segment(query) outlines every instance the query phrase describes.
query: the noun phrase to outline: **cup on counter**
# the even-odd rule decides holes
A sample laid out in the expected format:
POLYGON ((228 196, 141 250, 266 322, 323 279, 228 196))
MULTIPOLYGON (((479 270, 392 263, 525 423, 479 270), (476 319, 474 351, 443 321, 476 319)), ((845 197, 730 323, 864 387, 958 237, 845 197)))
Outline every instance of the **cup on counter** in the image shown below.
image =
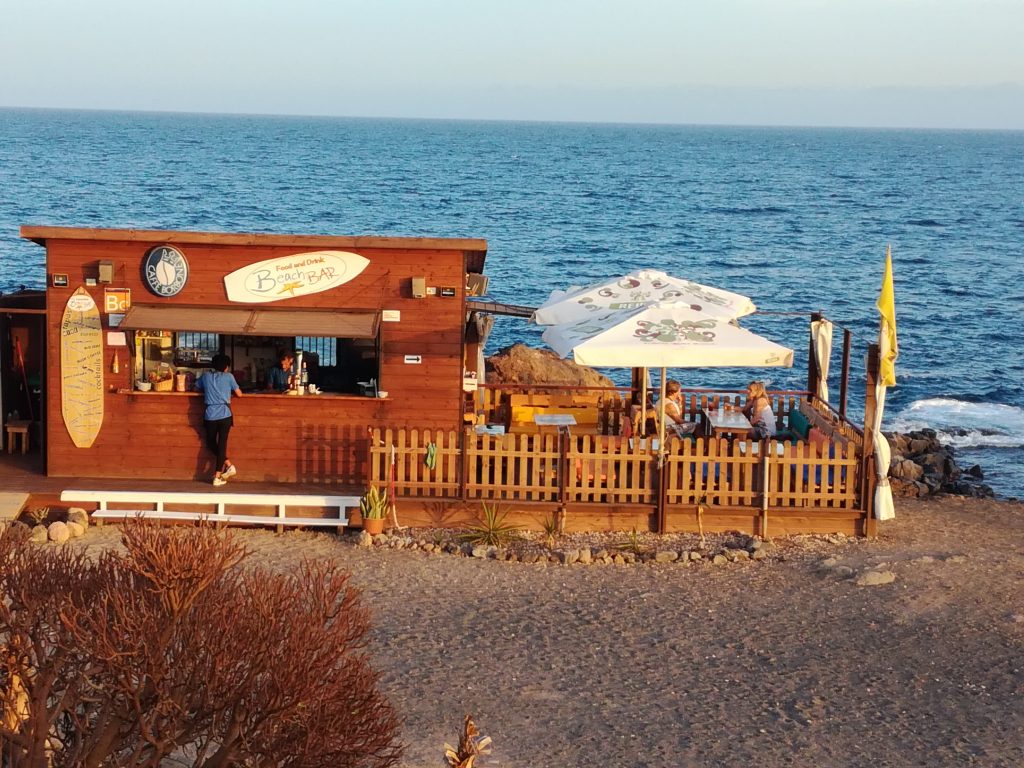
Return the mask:
POLYGON ((384 390, 378 390, 377 394, 377 398, 384 399, 388 397, 388 391, 384 390))

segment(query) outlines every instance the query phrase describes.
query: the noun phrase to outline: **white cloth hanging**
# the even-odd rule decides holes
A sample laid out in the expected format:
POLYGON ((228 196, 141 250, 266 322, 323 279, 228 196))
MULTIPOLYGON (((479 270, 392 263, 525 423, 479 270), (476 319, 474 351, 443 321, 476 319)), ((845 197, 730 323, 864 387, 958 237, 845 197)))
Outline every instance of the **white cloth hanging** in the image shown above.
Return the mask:
POLYGON ((895 512, 892 492, 888 477, 891 455, 890 447, 887 438, 883 435, 881 428, 885 402, 886 388, 879 380, 875 387, 876 408, 872 428, 876 467, 877 482, 874 501, 874 517, 879 520, 890 520, 895 518, 895 512))
POLYGON ((829 398, 828 381, 829 368, 833 342, 833 323, 826 319, 811 321, 811 331, 819 374, 816 396, 824 402, 828 402, 829 398))

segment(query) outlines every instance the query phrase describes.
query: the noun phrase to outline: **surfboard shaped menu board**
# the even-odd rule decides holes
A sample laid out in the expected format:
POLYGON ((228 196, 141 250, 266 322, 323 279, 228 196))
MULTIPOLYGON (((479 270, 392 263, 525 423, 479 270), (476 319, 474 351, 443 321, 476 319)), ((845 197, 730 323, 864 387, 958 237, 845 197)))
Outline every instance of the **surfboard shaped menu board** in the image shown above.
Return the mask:
POLYGON ((300 253, 254 263, 230 273, 223 278, 227 296, 230 301, 245 303, 264 303, 283 300, 317 293, 334 288, 350 281, 359 275, 370 262, 365 257, 351 252, 326 250, 300 253))
POLYGON ((79 448, 89 448, 98 436, 104 417, 103 344, 100 311, 92 297, 81 286, 69 298, 63 313, 60 329, 61 369, 61 404, 64 423, 73 442, 79 448))

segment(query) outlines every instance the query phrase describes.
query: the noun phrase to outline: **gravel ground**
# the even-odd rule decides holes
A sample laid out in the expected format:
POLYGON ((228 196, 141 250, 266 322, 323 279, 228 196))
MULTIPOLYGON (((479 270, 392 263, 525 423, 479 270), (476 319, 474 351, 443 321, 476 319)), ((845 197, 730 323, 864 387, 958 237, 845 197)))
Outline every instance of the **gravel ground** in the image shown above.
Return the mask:
MULTIPOLYGON (((304 557, 338 558, 350 568, 374 614, 373 653, 385 690, 404 719, 405 767, 443 766, 443 742, 456 743, 464 714, 471 713, 482 732, 494 738, 493 753, 476 767, 495 766, 813 766, 1024 766, 1024 505, 950 498, 937 501, 904 501, 876 541, 802 538, 780 541, 783 559, 687 567, 676 564, 562 566, 500 562, 362 546, 326 534, 244 531, 257 561, 272 568, 291 569, 304 557), (859 586, 856 579, 867 571, 892 573, 896 581, 878 586, 859 586)), ((91 548, 116 544, 116 527, 106 526, 77 541, 91 548)))

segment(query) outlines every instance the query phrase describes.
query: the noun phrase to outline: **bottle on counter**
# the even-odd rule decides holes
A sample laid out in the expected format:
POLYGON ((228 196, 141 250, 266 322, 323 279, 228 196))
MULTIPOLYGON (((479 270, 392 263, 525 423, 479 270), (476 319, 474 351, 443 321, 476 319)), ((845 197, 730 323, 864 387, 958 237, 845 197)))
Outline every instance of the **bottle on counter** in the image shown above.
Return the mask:
POLYGON ((302 362, 300 377, 300 395, 308 391, 309 379, 306 360, 302 362))

